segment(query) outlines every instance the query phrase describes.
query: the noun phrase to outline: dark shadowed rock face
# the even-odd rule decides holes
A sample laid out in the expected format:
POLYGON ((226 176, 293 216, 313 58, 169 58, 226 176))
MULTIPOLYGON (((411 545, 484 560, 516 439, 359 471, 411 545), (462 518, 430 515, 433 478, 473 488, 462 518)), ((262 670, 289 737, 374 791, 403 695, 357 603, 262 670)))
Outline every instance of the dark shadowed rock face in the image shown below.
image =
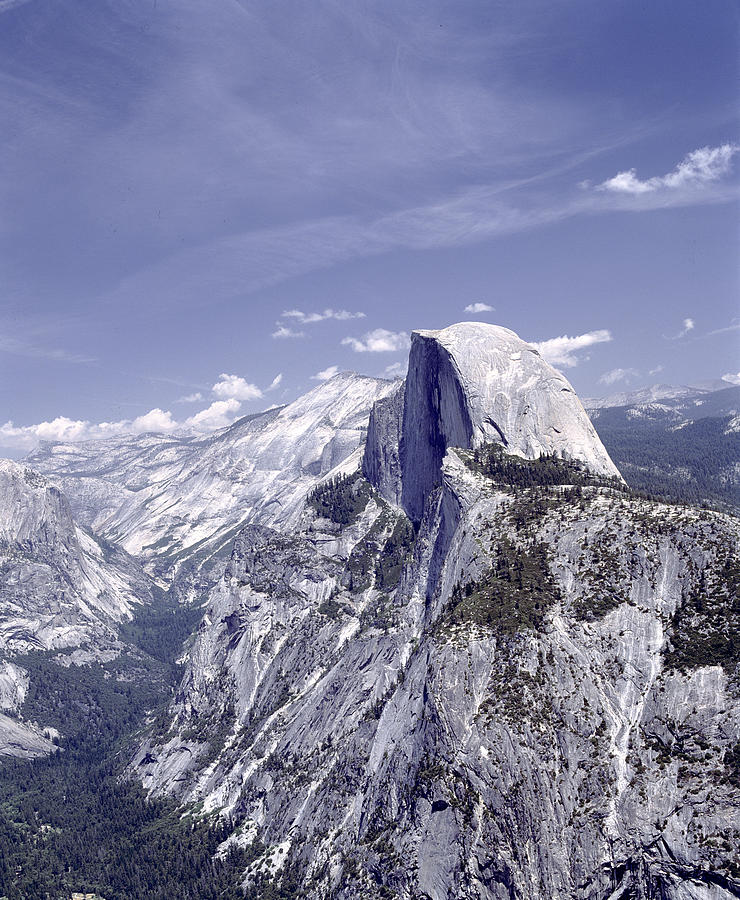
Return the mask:
MULTIPOLYGON (((219 535, 229 557, 204 599, 203 617, 186 648, 180 687, 143 736, 130 768, 152 794, 171 794, 231 829, 220 850, 249 845, 257 857, 244 876, 255 897, 302 895, 307 900, 726 900, 740 896, 740 667, 737 596, 740 525, 731 515, 652 502, 598 476, 618 475, 568 382, 511 332, 492 326, 465 324, 414 335, 408 378, 403 386, 345 375, 278 412, 239 424, 198 447, 135 449, 137 472, 155 467, 168 504, 189 476, 164 465, 170 453, 187 455, 190 474, 207 470, 188 495, 192 518, 172 523, 169 508, 149 522, 146 502, 128 506, 127 539, 155 559, 154 526, 177 549, 181 535, 219 535), (575 482, 534 476, 564 470, 575 482), (495 441, 503 450, 474 451, 495 441), (214 506, 203 511, 204 487, 214 506), (583 463, 567 466, 544 455, 583 463), (227 520, 240 532, 222 531, 227 520)), ((23 671, 7 666, 0 674, 2 708, 17 708, 27 684, 23 671)), ((58 472, 80 453, 64 447, 53 463, 58 472)), ((27 565, 18 551, 11 565, 27 565)))
POLYGON ((442 461, 448 446, 469 447, 473 436, 473 428, 469 408, 462 384, 449 351, 436 338, 415 332, 407 379, 400 453, 402 477, 402 506, 413 521, 420 521, 427 495, 440 482, 442 461))
POLYGON ((400 445, 403 419, 405 383, 400 380, 393 393, 377 401, 373 406, 369 419, 368 430, 362 466, 363 475, 379 492, 388 501, 397 505, 401 504, 401 474, 400 445))

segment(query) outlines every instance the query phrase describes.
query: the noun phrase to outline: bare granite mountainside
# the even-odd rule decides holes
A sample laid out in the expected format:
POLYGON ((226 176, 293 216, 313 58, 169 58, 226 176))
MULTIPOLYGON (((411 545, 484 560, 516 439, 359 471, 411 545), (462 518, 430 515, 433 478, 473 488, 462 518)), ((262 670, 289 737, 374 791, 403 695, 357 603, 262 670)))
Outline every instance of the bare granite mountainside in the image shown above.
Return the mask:
POLYGON ((307 900, 458 900, 729 900, 740 895, 740 523, 732 515, 651 501, 628 491, 568 382, 512 331, 466 322, 440 331, 414 332, 406 382, 391 382, 344 373, 285 407, 244 419, 206 439, 166 435, 45 446, 31 458, 50 480, 23 465, 0 463, 0 642, 0 752, 32 757, 50 751, 55 734, 16 715, 29 688, 28 675, 11 654, 34 647, 76 651, 79 663, 115 643, 117 627, 151 591, 139 563, 182 598, 203 604, 203 618, 183 651, 184 673, 167 709, 151 717, 129 769, 152 795, 166 795, 230 827, 219 853, 238 845, 252 847, 243 885, 256 897, 290 896, 296 885, 307 900), (209 570, 180 590, 184 572, 209 570))
POLYGON ((320 478, 342 463, 362 446, 372 404, 394 388, 393 382, 343 372, 287 406, 244 418, 207 438, 156 434, 76 443, 48 443, 29 456, 27 463, 53 480, 68 496, 76 517, 107 540, 119 544, 167 583, 185 563, 197 567, 225 549, 226 558, 237 531, 252 519, 288 529, 300 510, 306 494, 320 478))

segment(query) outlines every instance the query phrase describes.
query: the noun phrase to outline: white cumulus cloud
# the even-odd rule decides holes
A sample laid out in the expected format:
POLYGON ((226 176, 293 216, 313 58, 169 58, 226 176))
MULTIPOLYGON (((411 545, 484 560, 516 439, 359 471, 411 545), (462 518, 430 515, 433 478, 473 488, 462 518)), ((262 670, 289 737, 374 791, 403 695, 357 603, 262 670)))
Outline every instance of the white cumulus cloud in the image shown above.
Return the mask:
POLYGON ((532 342, 532 346, 536 348, 544 359, 553 365, 557 366, 572 367, 577 365, 579 361, 577 353, 595 344, 612 341, 612 335, 608 329, 599 329, 576 336, 569 336, 565 335, 539 342, 532 342))
POLYGON ((726 143, 718 147, 703 147, 690 153, 670 172, 665 175, 652 177, 645 180, 638 179, 635 168, 621 172, 597 186, 597 190, 636 195, 662 190, 674 190, 686 187, 700 186, 719 179, 730 171, 733 156, 740 148, 737 144, 726 143))
POLYGON ((465 311, 470 313, 477 314, 485 312, 490 312, 494 311, 494 307, 488 304, 481 302, 477 302, 468 305, 465 307, 465 311))
POLYGON ((134 433, 155 432, 170 432, 178 427, 177 422, 174 420, 170 411, 165 411, 159 408, 155 408, 133 420, 130 430, 134 433))
POLYGON ((635 368, 615 368, 605 373, 599 378, 599 382, 607 385, 611 385, 621 381, 628 381, 640 374, 635 368))
POLYGON ((0 445, 17 449, 33 449, 40 441, 63 442, 71 442, 103 439, 126 434, 134 435, 149 432, 171 432, 179 426, 170 413, 159 408, 155 408, 132 420, 122 420, 114 422, 92 423, 86 420, 74 420, 64 416, 59 416, 52 420, 26 426, 15 426, 13 422, 9 421, 0 426, 0 445))
POLYGON ((395 332, 382 328, 378 328, 364 334, 361 338, 349 337, 344 338, 341 343, 350 346, 355 352, 392 352, 407 349, 410 345, 410 340, 408 334, 401 332, 395 332))
POLYGON ((232 398, 241 401, 247 401, 261 398, 264 394, 256 385, 247 382, 244 378, 232 374, 222 373, 219 377, 220 380, 212 386, 212 390, 215 395, 220 398, 227 399, 232 398))
POLYGON ((727 382, 733 385, 740 385, 740 372, 736 373, 727 373, 722 376, 722 380, 727 382))
MULTIPOLYGON (((168 433, 176 431, 206 433, 232 424, 239 413, 243 402, 261 398, 264 392, 240 376, 222 373, 212 389, 217 398, 206 407, 182 421, 177 421, 170 411, 157 407, 133 419, 96 423, 59 416, 52 420, 30 425, 18 426, 9 420, 0 426, 0 446, 21 450, 32 450, 40 441, 61 442, 76 442, 139 434, 147 432, 168 433)), ((178 402, 191 403, 202 401, 204 396, 199 392, 180 398, 178 402)), ((279 374, 270 385, 270 389, 277 387, 283 378, 279 374)))
POLYGON ((675 334, 666 336, 665 337, 670 340, 678 340, 684 337, 695 328, 695 323, 693 319, 688 317, 683 320, 683 324, 681 330, 675 334))
POLYGON ((328 380, 335 376, 339 372, 338 366, 332 365, 316 373, 315 375, 311 376, 312 380, 323 382, 328 380))
POLYGON ((186 420, 184 424, 186 428, 201 432, 209 432, 232 424, 241 406, 240 400, 234 398, 214 401, 207 407, 186 420))

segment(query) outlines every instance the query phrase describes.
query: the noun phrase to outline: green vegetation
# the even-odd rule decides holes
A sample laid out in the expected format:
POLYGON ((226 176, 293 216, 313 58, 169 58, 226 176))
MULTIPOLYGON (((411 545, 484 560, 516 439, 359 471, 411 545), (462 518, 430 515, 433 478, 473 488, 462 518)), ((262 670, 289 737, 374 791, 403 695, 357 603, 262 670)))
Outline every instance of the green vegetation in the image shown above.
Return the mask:
POLYGON ((401 577, 403 566, 408 559, 412 551, 416 535, 412 524, 404 515, 400 515, 395 524, 393 531, 386 541, 376 561, 375 573, 376 577, 376 585, 380 590, 391 591, 397 587, 401 577))
POLYGON ((671 638, 671 648, 665 655, 666 666, 683 671, 702 666, 721 665, 731 674, 740 663, 740 559, 727 547, 711 571, 701 572, 695 586, 677 609, 672 619, 671 638))
POLYGON ((475 471, 506 487, 525 488, 559 485, 600 485, 614 487, 623 491, 624 486, 618 478, 610 478, 594 475, 579 461, 562 459, 554 455, 543 455, 534 460, 526 459, 507 453, 500 444, 490 443, 474 450, 467 458, 468 465, 475 471))
POLYGON ((740 741, 739 741, 725 751, 723 761, 728 773, 727 778, 734 786, 740 788, 740 741))
POLYGON ((140 607, 132 621, 123 623, 119 630, 120 639, 138 647, 145 653, 157 660, 174 664, 183 644, 192 633, 202 616, 203 610, 200 606, 182 604, 172 601, 161 592, 156 603, 140 607))
POLYGON ((389 507, 385 504, 383 509, 365 536, 353 549, 346 566, 348 586, 353 591, 362 591, 374 584, 379 590, 393 591, 399 584, 404 565, 410 557, 413 550, 416 534, 410 521, 402 513, 397 517, 390 534, 383 542, 383 535, 387 534, 393 519, 389 507))
POLYGON ((542 626, 546 609, 559 599, 559 591, 550 571, 546 548, 538 543, 525 550, 503 537, 495 549, 495 560, 489 572, 478 581, 471 580, 454 588, 450 608, 441 619, 442 626, 470 623, 491 628, 505 634, 511 634, 523 629, 539 630, 542 626))
POLYGON ((601 410, 594 424, 610 456, 634 490, 664 500, 695 505, 715 506, 737 513, 740 509, 740 488, 737 481, 723 480, 722 474, 732 470, 740 456, 740 433, 727 431, 728 417, 704 418, 676 429, 659 422, 647 422, 626 418, 623 409, 601 410))
POLYGON ((371 488, 368 482, 360 475, 356 473, 351 475, 335 477, 319 485, 307 496, 307 503, 320 516, 342 526, 355 523, 364 510, 371 496, 371 488))
POLYGON ((346 607, 332 598, 323 601, 318 607, 318 613, 334 620, 340 619, 347 611, 346 607))

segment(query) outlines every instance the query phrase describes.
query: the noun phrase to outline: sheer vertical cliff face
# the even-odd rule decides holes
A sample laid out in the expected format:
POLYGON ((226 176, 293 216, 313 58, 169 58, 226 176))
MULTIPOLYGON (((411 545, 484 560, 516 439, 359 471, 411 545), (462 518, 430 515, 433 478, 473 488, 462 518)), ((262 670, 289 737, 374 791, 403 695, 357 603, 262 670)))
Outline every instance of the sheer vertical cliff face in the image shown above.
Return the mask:
POLYGON ((593 474, 620 477, 569 382, 539 356, 537 350, 506 328, 480 323, 462 323, 437 331, 415 331, 413 335, 403 401, 392 405, 385 401, 373 414, 364 465, 365 474, 387 500, 401 504, 413 521, 420 521, 425 499, 431 489, 440 483, 442 459, 448 447, 473 448, 492 441, 500 444, 509 452, 532 460, 544 454, 581 461, 593 474), (392 451, 396 434, 397 457, 392 451))
POLYGON ((228 843, 260 841, 265 852, 245 876, 259 886, 261 872, 298 880, 310 900, 396 897, 405 900, 527 900, 541 897, 562 900, 729 900, 740 895, 736 849, 740 844, 740 684, 738 680, 738 522, 718 513, 672 507, 637 498, 601 477, 617 475, 568 385, 509 331, 468 325, 414 336, 408 381, 374 406, 362 470, 377 490, 353 475, 365 507, 347 517, 344 496, 337 493, 337 518, 321 518, 309 503, 288 531, 254 523, 238 536, 224 577, 211 593, 168 719, 144 742, 131 766, 149 790, 202 804, 203 813, 230 818, 236 828, 228 843), (568 471, 587 482, 576 488, 555 481, 526 488, 486 471, 469 449, 494 440, 520 460, 551 454, 583 464, 568 471))
POLYGON ((464 388, 453 357, 434 332, 414 332, 409 362, 400 449, 402 480, 402 505, 414 522, 420 521, 427 495, 440 481, 442 460, 448 446, 469 447, 474 436, 474 424, 464 388))

